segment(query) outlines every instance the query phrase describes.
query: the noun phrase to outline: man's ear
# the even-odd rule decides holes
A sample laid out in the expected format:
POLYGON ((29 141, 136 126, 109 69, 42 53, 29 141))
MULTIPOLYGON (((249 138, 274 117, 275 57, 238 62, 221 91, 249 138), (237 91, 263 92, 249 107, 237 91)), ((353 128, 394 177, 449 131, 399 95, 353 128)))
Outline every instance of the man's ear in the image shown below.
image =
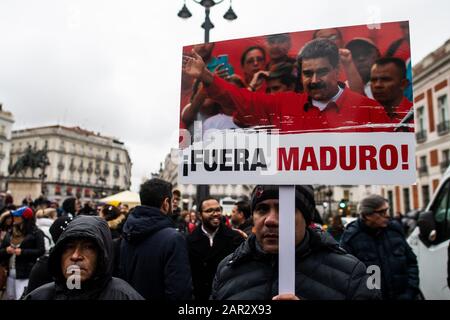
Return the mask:
POLYGON ((164 199, 160 209, 163 213, 167 214, 171 213, 169 212, 170 210, 170 205, 171 199, 168 197, 164 198, 164 199))

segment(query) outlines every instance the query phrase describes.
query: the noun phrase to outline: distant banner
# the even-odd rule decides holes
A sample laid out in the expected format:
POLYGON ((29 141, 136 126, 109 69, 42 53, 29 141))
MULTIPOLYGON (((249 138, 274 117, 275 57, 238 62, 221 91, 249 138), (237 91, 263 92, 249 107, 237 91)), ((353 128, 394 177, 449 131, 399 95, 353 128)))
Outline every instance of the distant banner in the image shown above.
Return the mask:
POLYGON ((184 47, 185 64, 183 68, 180 121, 180 150, 179 183, 210 184, 412 184, 415 180, 415 143, 409 34, 409 22, 395 22, 369 26, 354 26, 272 35, 184 47))

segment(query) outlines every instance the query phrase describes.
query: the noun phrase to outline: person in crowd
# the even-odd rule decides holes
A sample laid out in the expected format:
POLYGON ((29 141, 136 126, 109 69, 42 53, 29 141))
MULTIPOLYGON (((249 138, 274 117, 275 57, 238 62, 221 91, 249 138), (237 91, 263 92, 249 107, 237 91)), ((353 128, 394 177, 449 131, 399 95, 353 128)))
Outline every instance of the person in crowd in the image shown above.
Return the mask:
POLYGON ((24 206, 11 212, 13 219, 13 227, 10 233, 7 234, 0 245, 0 263, 7 263, 9 267, 6 288, 6 299, 11 300, 19 300, 26 288, 31 270, 38 257, 45 253, 44 233, 36 227, 35 223, 33 210, 28 207, 24 206))
POLYGON ((410 82, 407 80, 405 63, 401 59, 393 57, 377 59, 371 68, 370 83, 371 91, 375 99, 383 106, 388 117, 392 123, 398 123, 403 120, 408 131, 414 131, 414 126, 413 124, 414 118, 412 114, 408 117, 409 112, 413 110, 413 104, 404 96, 404 92, 410 82))
POLYGON ((188 300, 192 298, 192 282, 185 236, 176 230, 173 222, 169 217, 172 204, 172 184, 163 180, 155 178, 143 183, 140 187, 140 195, 141 205, 136 207, 130 214, 123 228, 122 240, 120 254, 120 271, 123 278, 127 281, 145 298, 151 300, 188 300))
POLYGON ((266 47, 269 58, 269 61, 266 66, 266 70, 270 70, 272 65, 282 63, 287 63, 295 65, 296 61, 294 57, 289 56, 289 52, 291 48, 291 38, 289 33, 284 33, 280 34, 276 34, 265 36, 266 43, 266 47))
POLYGON ((367 266, 378 266, 380 271, 380 282, 383 299, 392 300, 415 300, 420 293, 419 286, 419 273, 417 259, 411 248, 406 241, 402 227, 395 222, 390 221, 388 200, 378 195, 369 195, 360 202, 359 208, 360 218, 350 223, 347 227, 341 239, 341 245, 345 250, 359 259, 367 266))
MULTIPOLYGON (((8 210, 0 214, 0 244, 2 243, 7 234, 11 232, 13 224, 13 219, 10 211, 8 210)), ((10 261, 0 261, 0 301, 6 288, 7 279, 8 271, 8 262, 10 261)))
POLYGON ((388 48, 385 54, 386 57, 395 57, 399 58, 405 62, 410 59, 410 42, 409 21, 401 21, 399 24, 402 36, 391 43, 388 48))
POLYGON ((268 71, 268 74, 266 78, 266 93, 272 93, 292 91, 296 90, 296 72, 294 64, 286 62, 282 62, 277 64, 273 64, 268 71))
POLYGON ((181 197, 181 193, 178 189, 174 189, 172 192, 172 212, 170 215, 170 217, 173 221, 177 230, 183 233, 186 227, 184 219, 181 215, 181 210, 182 210, 180 206, 181 197))
MULTIPOLYGON (((9 207, 14 205, 14 199, 10 190, 7 190, 4 202, 5 208, 10 209, 12 208, 9 207)), ((15 208, 13 209, 14 211, 15 209, 15 208)))
POLYGON ((339 61, 339 54, 337 46, 329 40, 323 39, 316 39, 307 43, 299 54, 299 58, 302 62, 302 82, 305 93, 257 94, 235 87, 215 76, 206 69, 201 57, 194 53, 194 57, 185 57, 183 63, 183 70, 193 77, 199 79, 205 84, 208 95, 220 102, 223 108, 228 108, 239 112, 248 125, 266 126, 286 132, 295 133, 330 130, 341 132, 361 132, 390 131, 382 126, 374 128, 372 124, 385 123, 389 122, 382 106, 377 102, 338 85, 339 61), (291 121, 282 121, 287 113, 291 121), (360 108, 354 106, 365 106, 360 108))
POLYGON ((112 236, 113 240, 114 240, 120 237, 122 232, 123 226, 126 220, 126 217, 121 212, 118 208, 112 205, 104 205, 99 215, 102 218, 106 220, 110 229, 112 236))
POLYGON ((55 209, 51 208, 46 208, 48 209, 40 209, 36 211, 36 225, 44 234, 45 248, 47 254, 54 245, 53 241, 50 233, 49 230, 51 226, 56 219, 57 217, 57 213, 55 209))
POLYGON ((328 233, 314 230, 309 227, 315 208, 314 191, 311 186, 295 185, 295 292, 282 293, 278 292, 278 259, 279 237, 279 186, 273 185, 257 185, 252 192, 251 206, 252 208, 255 234, 251 235, 236 251, 228 256, 219 264, 215 278, 211 297, 215 300, 331 300, 358 299, 376 299, 380 297, 377 289, 370 290, 366 284, 368 277, 364 264, 353 256, 346 253, 328 233))
POLYGON ((187 237, 190 264, 192 273, 194 296, 196 300, 208 300, 210 296, 212 284, 217 266, 221 260, 235 250, 244 239, 240 233, 230 229, 225 226, 222 221, 222 209, 217 199, 211 197, 207 197, 200 202, 198 208, 198 213, 202 225, 195 229, 192 234, 187 237))
POLYGON ((3 240, 7 234, 11 232, 13 225, 13 218, 11 214, 11 211, 8 210, 0 214, 0 242, 1 244, 3 240))
POLYGON ((364 93, 368 98, 374 99, 370 84, 370 79, 371 69, 377 59, 379 59, 381 55, 379 50, 375 43, 371 40, 367 38, 354 38, 346 44, 346 48, 351 52, 351 58, 356 67, 360 77, 364 86, 364 93))
POLYGON ((241 67, 243 71, 243 77, 242 81, 244 85, 244 87, 251 91, 258 91, 263 89, 264 77, 267 76, 267 71, 265 71, 266 52, 263 47, 257 46, 250 46, 242 53, 241 58, 241 67))
POLYGON ((196 211, 195 210, 191 210, 189 213, 190 220, 189 221, 187 225, 188 233, 190 234, 200 225, 200 221, 198 220, 196 211))
POLYGON ((80 205, 81 209, 80 208, 77 212, 77 215, 85 215, 96 216, 97 214, 96 209, 92 206, 90 202, 85 202, 83 206, 80 205))
POLYGON ((127 217, 130 210, 129 207, 129 205, 124 203, 121 203, 119 207, 120 212, 127 217))
POLYGON ((68 215, 73 217, 77 215, 80 208, 78 205, 77 199, 74 197, 68 197, 63 201, 62 206, 63 211, 63 215, 68 215))
POLYGON ((142 296, 123 280, 112 276, 113 265, 112 260, 113 253, 111 233, 105 220, 96 216, 80 215, 70 222, 59 238, 49 257, 49 269, 55 281, 39 287, 25 296, 24 300, 143 300, 142 296))
POLYGON ((328 229, 327 227, 327 232, 338 242, 340 242, 341 237, 345 229, 340 216, 338 215, 333 215, 330 219, 330 223, 328 229))
MULTIPOLYGON (((225 129, 231 129, 238 128, 240 125, 233 120, 233 112, 228 112, 221 107, 221 105, 209 97, 202 83, 197 80, 194 85, 190 102, 184 107, 181 113, 182 120, 190 131, 192 136, 195 136, 195 130, 199 130, 194 124, 195 122, 203 124, 201 128, 202 136, 205 135, 208 130, 214 129, 218 130, 225 129)), ((229 76, 228 70, 222 70, 220 64, 213 71, 215 74, 240 87, 245 86, 237 76, 233 77, 229 76)))
MULTIPOLYGON (((49 270, 48 264, 49 256, 49 252, 46 252, 45 254, 38 258, 31 271, 29 276, 29 280, 27 288, 26 293, 27 294, 31 292, 35 289, 45 284, 53 282, 53 278, 49 270)), ((69 216, 61 216, 54 221, 50 227, 49 231, 53 243, 56 243, 62 233, 67 227, 69 223, 74 219, 69 216)))
POLYGON ((231 221, 233 228, 237 229, 244 232, 246 239, 252 232, 253 224, 253 220, 251 216, 251 211, 250 204, 246 201, 241 200, 236 202, 232 210, 231 221))

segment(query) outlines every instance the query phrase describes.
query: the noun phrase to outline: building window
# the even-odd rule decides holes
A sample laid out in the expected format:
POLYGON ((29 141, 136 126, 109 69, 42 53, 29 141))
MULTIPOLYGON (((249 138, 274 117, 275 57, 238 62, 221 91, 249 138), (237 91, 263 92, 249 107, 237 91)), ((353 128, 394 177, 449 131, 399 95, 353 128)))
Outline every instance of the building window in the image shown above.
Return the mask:
POLYGON ((404 188, 403 191, 404 210, 404 213, 406 213, 410 211, 410 195, 409 188, 404 188))
POLYGON ((439 135, 442 135, 448 133, 450 129, 450 124, 448 110, 448 102, 447 95, 443 95, 443 96, 438 97, 438 122, 437 131, 439 135))
POLYGON ((423 199, 422 207, 425 208, 428 204, 430 200, 430 196, 429 185, 423 185, 422 188, 422 201, 423 199))
POLYGON ((427 163, 426 156, 421 156, 419 159, 419 169, 418 167, 419 176, 423 176, 427 174, 428 172, 428 168, 427 163))
POLYGON ((66 195, 68 196, 72 196, 72 187, 68 186, 66 189, 66 195))
POLYGON ((86 198, 90 198, 91 196, 91 190, 87 188, 84 190, 84 195, 86 198))
POLYGON ((446 170, 450 165, 450 149, 446 149, 442 151, 442 160, 440 164, 441 170, 441 172, 445 172, 446 170))
POLYGON ((426 128, 425 115, 424 110, 425 110, 423 106, 417 108, 417 121, 416 125, 417 127, 416 138, 418 143, 423 142, 426 140, 426 128))
POLYGON ((56 185, 55 188, 55 195, 61 195, 61 186, 60 185, 56 185))

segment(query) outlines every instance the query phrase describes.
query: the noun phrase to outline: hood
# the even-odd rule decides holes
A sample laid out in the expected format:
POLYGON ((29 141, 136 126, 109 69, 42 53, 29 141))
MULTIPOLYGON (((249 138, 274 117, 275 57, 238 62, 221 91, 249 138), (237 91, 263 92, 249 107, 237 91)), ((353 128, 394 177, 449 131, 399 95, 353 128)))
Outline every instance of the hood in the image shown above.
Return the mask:
POLYGON ((175 228, 173 221, 168 216, 163 214, 157 207, 137 206, 128 217, 124 225, 122 234, 124 239, 129 242, 135 244, 141 242, 149 236, 165 228, 175 228))
POLYGON ((97 284, 103 283, 111 279, 113 266, 113 244, 110 230, 105 220, 99 217, 81 215, 76 217, 68 225, 64 232, 62 233, 49 256, 49 270, 57 283, 65 280, 61 270, 61 259, 63 248, 68 241, 75 238, 85 238, 92 239, 97 245, 99 250, 97 260, 97 268, 92 280, 97 284))

